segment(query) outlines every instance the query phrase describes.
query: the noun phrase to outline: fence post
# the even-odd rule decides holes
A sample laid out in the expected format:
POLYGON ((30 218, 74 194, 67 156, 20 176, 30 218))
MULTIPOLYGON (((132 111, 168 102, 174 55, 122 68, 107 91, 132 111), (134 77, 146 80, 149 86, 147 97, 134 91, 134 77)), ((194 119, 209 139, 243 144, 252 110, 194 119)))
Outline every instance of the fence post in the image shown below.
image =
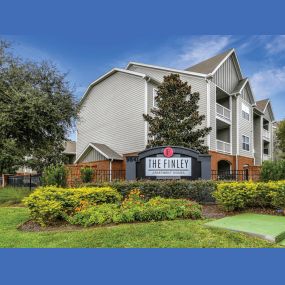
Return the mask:
POLYGON ((29 186, 31 192, 32 184, 31 186, 32 180, 31 178, 32 176, 30 172, 29 183, 30 181, 29 186))

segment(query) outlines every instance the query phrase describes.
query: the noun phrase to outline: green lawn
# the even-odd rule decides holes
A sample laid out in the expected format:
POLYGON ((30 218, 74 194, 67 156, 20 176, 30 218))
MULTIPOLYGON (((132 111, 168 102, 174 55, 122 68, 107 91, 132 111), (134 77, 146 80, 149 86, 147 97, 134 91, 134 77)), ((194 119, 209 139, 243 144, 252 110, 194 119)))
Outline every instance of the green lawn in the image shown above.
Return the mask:
POLYGON ((32 192, 28 189, 30 188, 14 187, 7 187, 3 188, 0 188, 0 206, 6 206, 13 205, 21 203, 22 199, 30 194, 32 192))
POLYGON ((208 229, 202 225, 210 220, 199 220, 195 221, 189 220, 183 220, 134 224, 126 224, 117 226, 74 230, 70 231, 36 232, 22 232, 17 230, 17 226, 27 220, 29 216, 27 208, 21 207, 0 207, 0 247, 84 247, 88 248, 103 247, 278 247, 278 246, 259 239, 247 236, 239 233, 227 232, 216 229, 208 229))

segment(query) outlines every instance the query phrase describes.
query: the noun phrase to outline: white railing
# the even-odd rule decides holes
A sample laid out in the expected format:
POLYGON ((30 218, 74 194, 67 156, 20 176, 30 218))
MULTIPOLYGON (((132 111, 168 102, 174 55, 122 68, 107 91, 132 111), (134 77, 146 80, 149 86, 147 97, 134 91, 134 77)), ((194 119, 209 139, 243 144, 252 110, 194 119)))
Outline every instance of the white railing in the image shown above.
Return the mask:
POLYGON ((230 121, 231 121, 231 110, 217 103, 216 104, 216 110, 217 116, 225 120, 230 121))
POLYGON ((217 151, 218 151, 226 153, 231 153, 231 143, 226 142, 218 140, 217 141, 217 151))
POLYGON ((270 140, 270 132, 268 130, 264 129, 263 130, 263 138, 267 140, 270 140))
POLYGON ((264 154, 263 155, 263 159, 264 161, 269 160, 271 159, 270 155, 264 154))

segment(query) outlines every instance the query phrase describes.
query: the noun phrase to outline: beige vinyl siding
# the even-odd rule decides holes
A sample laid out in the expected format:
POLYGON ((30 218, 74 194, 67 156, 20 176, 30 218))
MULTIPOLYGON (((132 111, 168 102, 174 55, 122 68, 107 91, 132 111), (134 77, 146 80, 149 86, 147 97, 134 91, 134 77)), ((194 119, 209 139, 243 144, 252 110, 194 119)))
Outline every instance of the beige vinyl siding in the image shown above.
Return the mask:
POLYGON ((262 163, 262 150, 263 152, 262 145, 262 120, 261 116, 259 116, 254 118, 254 128, 253 132, 254 146, 255 155, 254 153, 255 160, 255 164, 257 165, 261 165, 262 163))
POLYGON ((215 151, 216 151, 216 86, 211 80, 210 82, 210 125, 212 129, 210 133, 210 144, 209 149, 215 151))
MULTIPOLYGON (((188 75, 180 74, 180 77, 182 81, 187 81, 190 86, 191 84, 192 92, 199 92, 200 96, 199 106, 199 110, 200 114, 202 114, 206 116, 206 117, 201 126, 202 127, 206 127, 207 125, 207 86, 205 78, 201 78, 188 75)), ((169 75, 174 72, 172 72, 155 69, 150 67, 146 67, 137 65, 133 65, 128 69, 130 70, 148 75, 149 76, 155 80, 159 82, 162 82, 164 76, 169 75)), ((148 99, 149 98, 153 99, 152 98, 152 91, 150 86, 149 91, 148 99)), ((206 144, 207 140, 205 137, 205 142, 206 144)))
POLYGON ((242 90, 241 95, 242 99, 249 103, 251 103, 251 102, 248 89, 248 83, 247 86, 242 90))
POLYGON ((239 136, 238 141, 239 139, 239 155, 243 156, 252 157, 253 157, 253 120, 253 109, 249 103, 244 100, 239 96, 238 99, 238 112, 237 116, 239 116, 239 127, 238 125, 239 136), (250 146, 249 147, 249 151, 243 150, 242 145, 242 137, 243 135, 249 137, 250 146), (249 121, 243 118, 242 115, 242 104, 248 105, 250 113, 249 116, 249 121))
POLYGON ((238 133, 237 126, 238 121, 237 118, 237 97, 233 96, 232 97, 232 143, 232 154, 235 155, 237 154, 237 146, 238 148, 237 141, 237 131, 238 133))
POLYGON ((87 162, 91 162, 103 160, 107 160, 106 159, 104 156, 94 149, 92 149, 79 161, 80 163, 85 162, 83 163, 87 162))
POLYGON ((213 82, 215 83, 224 90, 229 93, 231 93, 238 83, 239 79, 240 79, 236 70, 233 59, 233 56, 230 56, 222 65, 213 76, 213 82))
POLYGON ((87 146, 89 142, 100 143, 105 144, 121 155, 126 153, 140 151, 145 148, 145 125, 142 114, 144 113, 145 103, 145 80, 140 77, 120 72, 117 72, 112 75, 93 87, 89 94, 83 103, 80 113, 80 119, 78 123, 77 146, 77 158, 87 146))

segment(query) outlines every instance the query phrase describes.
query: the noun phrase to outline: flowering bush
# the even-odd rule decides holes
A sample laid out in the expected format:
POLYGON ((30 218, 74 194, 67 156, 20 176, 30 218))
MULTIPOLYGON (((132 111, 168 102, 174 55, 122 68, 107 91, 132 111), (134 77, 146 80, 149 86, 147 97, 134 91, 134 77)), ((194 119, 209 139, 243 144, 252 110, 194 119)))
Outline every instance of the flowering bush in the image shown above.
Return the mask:
POLYGON ((122 196, 115 190, 109 187, 97 188, 84 188, 72 189, 49 187, 43 187, 38 189, 28 197, 24 199, 25 204, 29 207, 31 213, 31 217, 42 225, 44 225, 55 222, 59 220, 65 220, 72 224, 76 224, 85 226, 106 224, 113 223, 123 223, 139 221, 149 221, 170 220, 178 218, 189 218, 196 219, 201 217, 201 207, 197 203, 182 199, 171 199, 156 197, 147 201, 138 189, 133 189, 122 202, 122 196))
POLYGON ((157 197, 153 198, 148 201, 145 201, 143 195, 141 195, 139 190, 135 189, 130 192, 121 205, 113 204, 105 204, 84 208, 68 218, 68 221, 73 224, 77 224, 85 226, 98 225, 112 223, 125 223, 139 221, 150 221, 171 220, 179 218, 189 218, 196 219, 201 218, 201 206, 194 202, 188 200, 178 199, 169 199, 157 197))

